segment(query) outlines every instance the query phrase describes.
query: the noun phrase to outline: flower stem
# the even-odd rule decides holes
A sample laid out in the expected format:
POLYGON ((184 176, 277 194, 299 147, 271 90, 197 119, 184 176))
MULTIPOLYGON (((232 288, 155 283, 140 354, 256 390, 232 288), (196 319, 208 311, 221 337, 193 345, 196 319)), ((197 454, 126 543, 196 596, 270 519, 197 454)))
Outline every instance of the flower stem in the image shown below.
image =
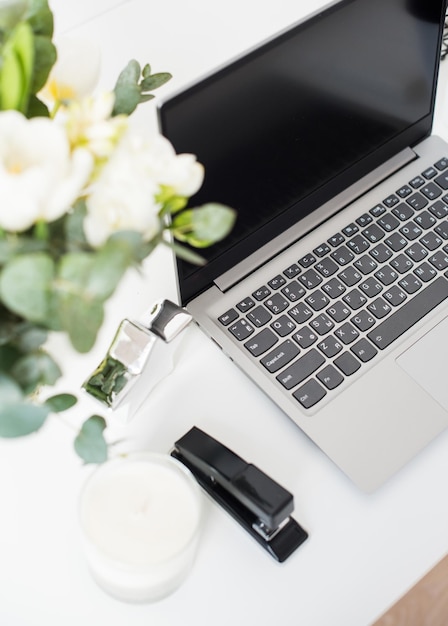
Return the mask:
POLYGON ((49 236, 49 230, 47 222, 44 221, 44 220, 40 220, 36 222, 34 231, 35 233, 36 239, 43 241, 48 240, 49 236))

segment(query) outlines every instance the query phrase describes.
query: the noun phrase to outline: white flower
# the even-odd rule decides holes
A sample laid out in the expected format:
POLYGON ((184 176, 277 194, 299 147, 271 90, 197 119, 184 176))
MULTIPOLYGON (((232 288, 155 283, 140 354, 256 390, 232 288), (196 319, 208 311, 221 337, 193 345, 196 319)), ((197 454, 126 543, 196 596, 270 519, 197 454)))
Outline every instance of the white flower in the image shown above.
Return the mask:
POLYGON ((69 143, 63 128, 47 118, 35 118, 29 121, 21 114, 15 111, 0 112, 0 227, 8 231, 19 232, 25 230, 41 219, 50 222, 59 218, 67 211, 81 192, 89 178, 92 167, 92 157, 87 151, 79 149, 71 153, 69 143))
POLYGON ((111 154, 119 140, 128 126, 128 118, 123 115, 111 117, 115 99, 113 92, 106 92, 96 96, 89 96, 71 102, 66 111, 66 124, 68 134, 72 147, 80 146, 87 148, 95 157, 100 159, 107 158, 111 154))
POLYGON ((161 207, 156 199, 163 186, 169 186, 175 194, 188 197, 198 190, 203 181, 203 166, 198 163, 193 155, 177 155, 169 141, 160 135, 150 137, 127 130, 109 161, 102 170, 86 202, 87 215, 84 221, 84 228, 87 239, 92 246, 97 247, 103 244, 111 234, 120 230, 135 230, 141 233, 147 241, 153 238, 160 229, 159 211, 161 207))
POLYGON ((98 46, 91 41, 73 38, 61 38, 57 43, 57 60, 51 71, 46 84, 39 95, 44 101, 57 102, 81 98, 92 93, 98 81, 100 69, 100 51, 98 46))
POLYGON ((98 247, 105 243, 108 237, 115 232, 122 230, 132 230, 142 233, 146 240, 150 239, 159 231, 159 223, 158 212, 160 207, 156 202, 155 197, 159 191, 159 185, 149 177, 142 166, 145 159, 139 158, 139 154, 130 150, 127 142, 123 141, 118 147, 102 171, 86 201, 87 215, 84 221, 84 230, 88 241, 94 247, 98 247))
POLYGON ((152 137, 147 137, 140 135, 132 140, 135 145, 139 144, 141 149, 145 154, 145 165, 149 175, 161 185, 171 187, 174 193, 179 196, 186 197, 190 197, 199 190, 202 184, 204 176, 204 167, 197 161, 195 156, 190 154, 181 154, 177 155, 172 145, 166 138, 161 135, 156 135, 152 137))

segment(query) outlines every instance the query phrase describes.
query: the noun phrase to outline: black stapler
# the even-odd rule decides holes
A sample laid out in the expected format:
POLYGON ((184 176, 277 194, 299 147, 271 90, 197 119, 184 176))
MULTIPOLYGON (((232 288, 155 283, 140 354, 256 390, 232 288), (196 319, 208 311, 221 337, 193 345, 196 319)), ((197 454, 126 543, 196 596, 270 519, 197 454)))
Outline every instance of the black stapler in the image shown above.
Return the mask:
POLYGON ((190 470, 207 493, 235 518, 277 561, 283 562, 307 539, 308 534, 291 516, 294 506, 293 495, 252 464, 247 463, 233 452, 198 428, 194 427, 175 443, 171 455, 183 463, 190 470))

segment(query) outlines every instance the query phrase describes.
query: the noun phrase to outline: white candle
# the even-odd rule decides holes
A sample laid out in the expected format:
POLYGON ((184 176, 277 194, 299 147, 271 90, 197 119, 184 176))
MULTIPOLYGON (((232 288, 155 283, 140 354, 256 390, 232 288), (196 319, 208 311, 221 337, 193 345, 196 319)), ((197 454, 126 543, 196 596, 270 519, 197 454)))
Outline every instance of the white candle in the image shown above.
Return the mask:
POLYGON ((145 602, 160 599, 175 590, 187 576, 194 559, 201 522, 202 504, 202 493, 192 474, 179 462, 169 456, 149 453, 136 453, 129 456, 109 461, 95 470, 82 491, 80 505, 80 522, 85 544, 87 560, 94 579, 108 593, 121 600, 133 602, 145 602))

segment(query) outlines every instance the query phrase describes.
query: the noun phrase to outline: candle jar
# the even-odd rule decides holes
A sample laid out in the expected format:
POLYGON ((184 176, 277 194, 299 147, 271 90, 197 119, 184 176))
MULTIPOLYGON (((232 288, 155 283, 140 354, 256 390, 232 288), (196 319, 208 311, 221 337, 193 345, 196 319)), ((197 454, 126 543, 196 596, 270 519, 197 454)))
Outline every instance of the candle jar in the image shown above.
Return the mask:
POLYGON ((149 453, 134 453, 107 462, 97 468, 86 482, 80 497, 80 523, 88 565, 95 580, 103 590, 118 599, 130 602, 151 602, 167 596, 180 586, 188 574, 194 561, 201 525, 203 496, 199 485, 186 467, 168 455, 149 453))

